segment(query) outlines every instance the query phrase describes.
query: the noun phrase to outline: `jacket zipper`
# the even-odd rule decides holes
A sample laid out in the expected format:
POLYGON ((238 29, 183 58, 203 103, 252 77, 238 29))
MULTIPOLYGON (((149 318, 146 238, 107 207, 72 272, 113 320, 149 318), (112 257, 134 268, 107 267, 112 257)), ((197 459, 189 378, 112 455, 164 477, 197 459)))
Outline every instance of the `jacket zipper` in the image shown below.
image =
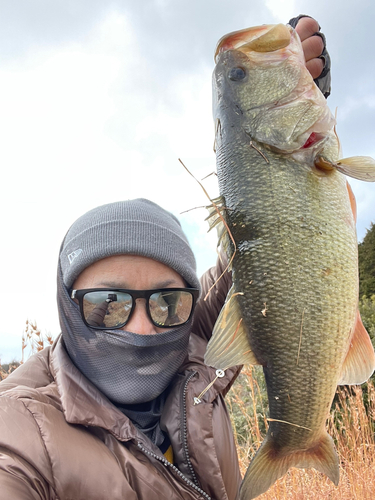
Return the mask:
POLYGON ((183 387, 182 400, 182 410, 183 419, 182 417, 183 437, 183 444, 185 456, 189 469, 193 477, 194 482, 187 478, 177 467, 172 464, 165 458, 155 454, 146 448, 138 442, 137 444, 140 449, 145 453, 153 457, 162 462, 165 466, 169 467, 174 471, 190 486, 200 494, 207 500, 211 500, 211 497, 201 489, 194 470, 190 458, 187 443, 187 432, 186 399, 187 386, 191 379, 195 376, 197 372, 193 371, 187 378, 185 382, 183 387))
POLYGON ((183 388, 182 403, 182 413, 183 417, 182 420, 183 440, 183 444, 185 455, 186 461, 196 486, 199 487, 199 482, 197 478, 193 467, 190 458, 187 442, 187 418, 186 401, 186 397, 187 387, 190 380, 198 373, 195 371, 188 376, 186 380, 183 388))
POLYGON ((144 447, 141 443, 137 442, 138 447, 140 448, 142 452, 162 462, 165 466, 169 467, 181 477, 186 483, 200 494, 207 500, 211 500, 211 497, 207 494, 200 488, 191 481, 185 476, 181 472, 177 467, 172 464, 166 459, 152 452, 144 447))

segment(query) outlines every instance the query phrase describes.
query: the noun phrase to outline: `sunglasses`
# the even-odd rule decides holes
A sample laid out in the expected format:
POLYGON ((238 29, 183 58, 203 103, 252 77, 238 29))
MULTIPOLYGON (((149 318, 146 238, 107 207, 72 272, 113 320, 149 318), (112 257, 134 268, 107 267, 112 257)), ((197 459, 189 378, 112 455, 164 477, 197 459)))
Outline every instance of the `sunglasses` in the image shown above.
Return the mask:
POLYGON ((141 298, 146 300, 146 313, 154 326, 164 328, 170 328, 183 325, 189 321, 199 294, 199 290, 191 288, 172 288, 149 290, 99 289, 84 289, 71 291, 71 299, 78 299, 82 319, 87 326, 97 329, 120 329, 128 323, 135 309, 136 299, 141 298))

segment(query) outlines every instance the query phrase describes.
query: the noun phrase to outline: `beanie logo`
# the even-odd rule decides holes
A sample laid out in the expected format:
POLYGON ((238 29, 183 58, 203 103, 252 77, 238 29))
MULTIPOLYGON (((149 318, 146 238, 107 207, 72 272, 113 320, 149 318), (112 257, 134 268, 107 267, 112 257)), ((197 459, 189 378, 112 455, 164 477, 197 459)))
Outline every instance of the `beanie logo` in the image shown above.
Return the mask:
POLYGON ((70 266, 73 262, 83 251, 82 249, 78 249, 67 255, 70 264, 70 266))

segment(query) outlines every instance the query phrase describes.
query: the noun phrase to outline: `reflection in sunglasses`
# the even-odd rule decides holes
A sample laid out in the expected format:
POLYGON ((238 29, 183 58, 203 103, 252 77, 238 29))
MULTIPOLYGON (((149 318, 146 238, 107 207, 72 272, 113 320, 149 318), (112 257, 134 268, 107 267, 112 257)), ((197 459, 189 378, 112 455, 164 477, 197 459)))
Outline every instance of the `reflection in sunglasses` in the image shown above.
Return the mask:
POLYGON ((77 297, 80 303, 84 320, 90 326, 97 328, 120 328, 127 323, 136 307, 135 299, 139 298, 146 299, 146 311, 151 321, 155 326, 164 327, 171 327, 181 325, 189 320, 194 304, 194 297, 198 295, 198 290, 182 289, 146 290, 142 291, 114 290, 98 289, 100 290, 77 290, 72 292, 72 297, 77 297))

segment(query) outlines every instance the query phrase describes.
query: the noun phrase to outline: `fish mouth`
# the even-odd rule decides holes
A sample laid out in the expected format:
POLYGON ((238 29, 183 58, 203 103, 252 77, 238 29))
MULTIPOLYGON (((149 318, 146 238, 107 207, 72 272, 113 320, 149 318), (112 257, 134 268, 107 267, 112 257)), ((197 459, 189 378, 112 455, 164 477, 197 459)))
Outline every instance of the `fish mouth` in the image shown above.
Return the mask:
POLYGON ((220 55, 229 50, 237 49, 244 53, 255 52, 259 52, 263 53, 268 52, 273 52, 287 47, 291 41, 291 28, 282 24, 275 25, 266 25, 249 28, 229 33, 221 38, 217 45, 214 57, 216 63, 217 63, 220 55))

